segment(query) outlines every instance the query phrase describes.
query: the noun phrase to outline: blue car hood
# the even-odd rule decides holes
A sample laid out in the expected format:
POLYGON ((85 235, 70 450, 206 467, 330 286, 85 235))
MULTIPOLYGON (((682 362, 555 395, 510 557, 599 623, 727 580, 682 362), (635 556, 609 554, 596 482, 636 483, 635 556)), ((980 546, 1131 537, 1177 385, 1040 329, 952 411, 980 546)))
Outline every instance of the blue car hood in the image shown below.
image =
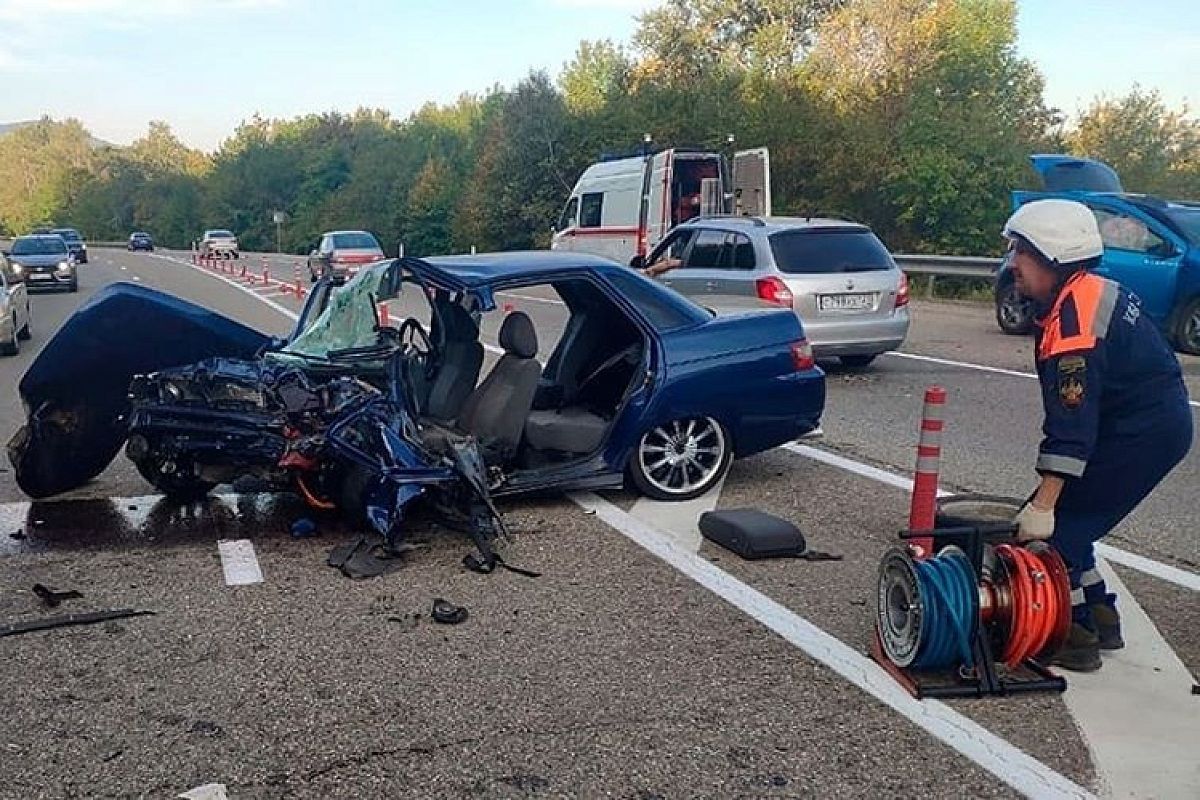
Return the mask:
POLYGON ((125 439, 129 406, 128 391, 133 376, 215 357, 251 359, 270 339, 266 335, 202 307, 158 291, 129 283, 116 283, 99 291, 70 317, 43 349, 17 385, 27 414, 26 424, 9 440, 8 451, 19 487, 33 498, 45 497, 78 487, 103 471, 117 454, 125 439))

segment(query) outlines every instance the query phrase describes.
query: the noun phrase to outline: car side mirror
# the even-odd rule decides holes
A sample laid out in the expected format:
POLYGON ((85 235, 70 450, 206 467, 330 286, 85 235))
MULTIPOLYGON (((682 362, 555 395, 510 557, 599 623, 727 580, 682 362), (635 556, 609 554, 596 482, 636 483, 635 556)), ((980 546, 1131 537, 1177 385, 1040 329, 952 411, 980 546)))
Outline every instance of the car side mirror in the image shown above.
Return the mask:
POLYGON ((629 261, 629 266, 636 269, 643 269, 645 266, 645 257, 642 255, 636 255, 629 261))
POLYGON ((317 250, 313 249, 310 253, 310 257, 316 257, 319 255, 317 250))

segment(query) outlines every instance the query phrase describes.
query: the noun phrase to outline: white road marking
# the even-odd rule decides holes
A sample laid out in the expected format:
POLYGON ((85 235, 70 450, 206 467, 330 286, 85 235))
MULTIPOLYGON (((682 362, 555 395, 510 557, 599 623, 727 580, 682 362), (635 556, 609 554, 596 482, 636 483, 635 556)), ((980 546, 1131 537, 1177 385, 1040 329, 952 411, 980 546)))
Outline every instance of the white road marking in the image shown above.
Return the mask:
POLYGON ((218 549, 226 584, 231 586, 240 585, 247 585, 264 582, 264 578, 251 541, 244 539, 240 540, 218 540, 218 549))
POLYGON ((723 478, 708 492, 692 500, 681 502, 664 502, 645 497, 639 497, 628 512, 634 517, 670 536, 675 544, 692 553, 699 552, 702 541, 698 526, 699 517, 704 513, 713 510, 718 503, 725 479, 723 478))
MULTIPOLYGON (((1095 551, 1104 558, 1194 591, 1200 591, 1200 575, 1124 550, 1103 542, 1097 542, 1095 551)), ((782 446, 786 450, 911 493, 913 479, 891 472, 824 450, 794 443, 789 443, 782 446)), ((954 494, 939 489, 938 496, 942 498, 954 494)))
MULTIPOLYGON (((1033 373, 1018 371, 995 367, 905 352, 893 351, 882 355, 912 360, 919 361, 960 368, 1026 379, 1037 380, 1037 375, 1033 373)), ((1200 408, 1200 401, 1189 400, 1189 406, 1200 408)))
POLYGON ((1091 798, 1092 793, 936 699, 919 701, 911 697, 881 666, 795 613, 676 543, 673 539, 592 493, 577 493, 571 499, 623 535, 735 607, 755 619, 810 656, 991 773, 1018 792, 1033 798, 1091 798))
POLYGON ((256 298, 293 321, 297 320, 299 315, 282 305, 270 299, 257 294, 249 288, 222 275, 192 264, 185 260, 156 254, 150 256, 186 266, 210 277, 223 282, 252 297, 256 298))
POLYGON ((1196 757, 1200 739, 1200 719, 1195 698, 1189 698, 1192 676, 1112 569, 1102 561, 1098 565, 1109 589, 1118 593, 1125 649, 1103 653, 1104 668, 1094 673, 1070 674, 1065 700, 1091 750, 1107 796, 1117 798, 1194 799, 1200 796, 1200 757, 1196 757))
POLYGON ((1200 592, 1200 574, 1192 572, 1153 560, 1115 547, 1103 542, 1097 542, 1095 548, 1098 555, 1110 561, 1195 591, 1200 592))
POLYGON ((123 266, 119 266, 119 269, 122 271, 127 271, 128 268, 127 267, 122 265, 123 266))

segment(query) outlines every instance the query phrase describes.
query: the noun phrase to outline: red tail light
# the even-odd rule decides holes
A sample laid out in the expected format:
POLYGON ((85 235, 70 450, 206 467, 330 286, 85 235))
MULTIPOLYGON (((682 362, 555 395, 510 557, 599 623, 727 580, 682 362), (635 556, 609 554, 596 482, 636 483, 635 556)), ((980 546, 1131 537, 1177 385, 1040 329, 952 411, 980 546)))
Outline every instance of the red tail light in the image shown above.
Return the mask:
POLYGON ((805 338, 791 344, 791 354, 796 371, 806 371, 812 369, 815 365, 815 360, 812 347, 805 338))
POLYGON ((908 305, 910 297, 909 285, 909 281, 906 274, 901 271, 900 278, 900 282, 896 294, 895 307, 899 308, 908 305))
POLYGON ((791 308, 793 303, 793 293, 779 277, 771 276, 756 280, 756 291, 759 298, 774 305, 791 308))

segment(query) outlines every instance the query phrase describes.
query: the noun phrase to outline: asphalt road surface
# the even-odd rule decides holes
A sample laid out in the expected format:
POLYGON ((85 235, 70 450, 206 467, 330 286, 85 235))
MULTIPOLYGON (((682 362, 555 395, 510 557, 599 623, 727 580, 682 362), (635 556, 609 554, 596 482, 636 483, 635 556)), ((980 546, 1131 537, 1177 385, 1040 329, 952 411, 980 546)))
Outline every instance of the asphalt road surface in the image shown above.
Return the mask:
MULTIPOLYGON (((28 503, 6 469, 0 479, 0 624, 49 615, 29 588, 37 582, 82 593, 57 611, 146 608, 156 615, 0 638, 0 672, 8 700, 0 727, 0 797, 169 797, 210 781, 225 784, 231 798, 320 797, 1046 797, 1118 794, 1152 727, 1132 718, 1112 748, 1079 726, 1086 715, 1057 695, 918 704, 903 697, 866 662, 877 564, 907 520, 908 494, 863 466, 905 475, 912 464, 923 390, 933 383, 949 390, 942 487, 1017 496, 1031 490, 1040 411, 1028 340, 1000 335, 984 306, 915 302, 913 330, 902 351, 857 372, 830 366, 824 437, 804 445, 846 460, 838 467, 804 449, 781 449, 736 463, 712 506, 761 508, 796 521, 814 548, 843 554, 843 562, 746 562, 672 529, 671 513, 624 493, 512 502, 503 508, 515 533, 506 558, 543 573, 538 579, 463 571, 466 539, 417 521, 413 536, 425 545, 386 577, 354 583, 323 564, 328 551, 354 534, 335 519, 318 519, 318 537, 294 541, 288 526, 307 512, 295 498, 225 494, 182 509, 161 500, 122 456, 94 482, 54 501, 28 503), (226 585, 217 541, 251 540, 264 580, 248 586, 226 585), (436 596, 468 607, 468 621, 452 627, 433 624, 428 609, 436 596)), ((302 301, 291 291, 244 282, 240 269, 307 282, 302 260, 248 256, 220 275, 187 264, 186 254, 97 250, 81 271, 79 295, 35 295, 32 339, 17 357, 0 360, 0 429, 11 433, 22 419, 15 384, 56 327, 97 288, 116 280, 135 281, 177 294, 270 333, 287 333, 302 301)), ((1200 672, 1200 606, 1197 597, 1200 455, 1194 453, 1108 542, 1153 562, 1149 572, 1116 566, 1132 596, 1185 668, 1200 672)), ((1164 749, 1161 764, 1143 764, 1144 796, 1200 796, 1196 764, 1175 764, 1164 749)), ((532 316, 547 354, 564 313, 546 292, 530 290, 497 299, 532 316)), ((1200 720, 1200 701, 1185 683, 1168 687, 1180 708, 1200 720)), ((1200 359, 1183 359, 1191 388, 1200 397, 1200 359)), ((1128 694, 1111 667, 1097 691, 1128 694)), ((501 312, 484 321, 484 340, 494 348, 501 312)))

